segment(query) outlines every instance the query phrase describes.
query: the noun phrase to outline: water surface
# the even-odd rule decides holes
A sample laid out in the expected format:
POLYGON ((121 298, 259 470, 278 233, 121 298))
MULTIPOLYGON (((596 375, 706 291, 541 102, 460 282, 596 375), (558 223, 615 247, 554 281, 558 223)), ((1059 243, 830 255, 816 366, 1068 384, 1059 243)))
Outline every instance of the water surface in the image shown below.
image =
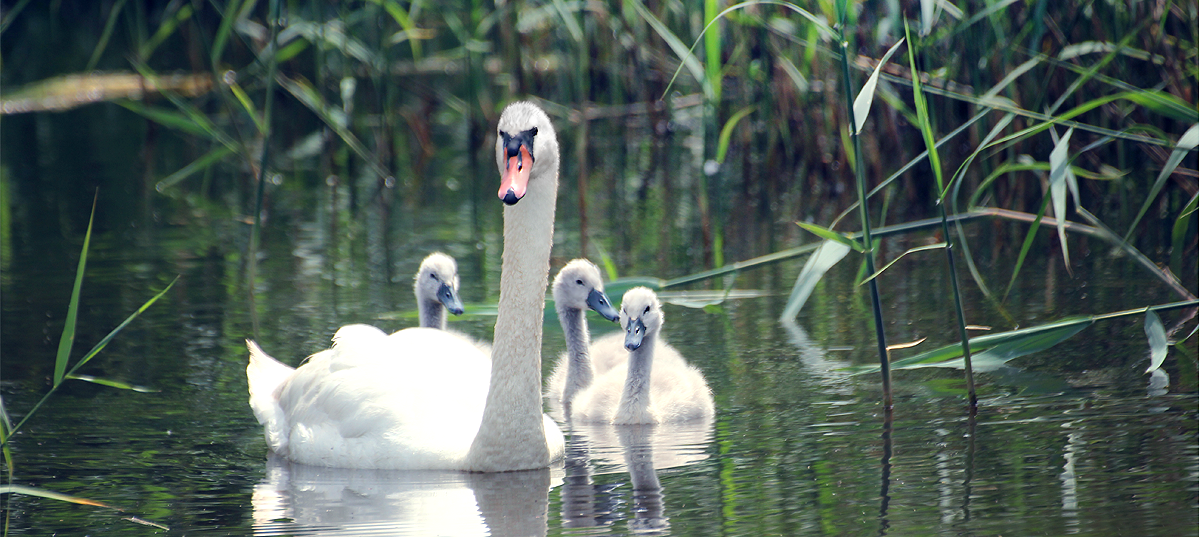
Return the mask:
MULTIPOLYGON (((5 118, 5 180, 14 219, 2 260, 2 393, 6 409, 19 420, 47 389, 93 190, 79 186, 103 184, 82 300, 76 357, 178 274, 176 286, 107 347, 83 372, 153 389, 143 394, 69 380, 12 441, 16 483, 94 499, 121 508, 121 512, 25 496, 5 496, 11 534, 133 535, 162 533, 155 523, 177 534, 512 535, 544 534, 813 535, 1191 535, 1197 530, 1197 392, 1195 364, 1174 351, 1161 374, 1144 374, 1149 356, 1139 317, 1100 322, 1059 346, 980 374, 979 418, 968 420, 961 371, 933 369, 895 372, 896 403, 889 428, 876 375, 853 376, 844 368, 873 361, 868 298, 854 280, 859 265, 851 257, 835 267, 794 323, 777 320, 803 257, 698 286, 762 291, 756 296, 696 309, 667 303, 665 337, 706 374, 718 405, 715 421, 687 427, 568 427, 569 458, 550 470, 491 475, 432 472, 363 472, 303 467, 270 458, 247 401, 244 338, 256 337, 268 352, 292 364, 325 347, 338 326, 363 321, 392 331, 415 323, 410 277, 423 255, 437 248, 458 256, 467 303, 494 303, 500 252, 498 201, 465 189, 493 183, 495 171, 461 156, 445 160, 430 196, 382 205, 365 195, 351 208, 346 185, 329 186, 303 170, 286 173, 268 192, 268 214, 253 295, 248 292, 244 248, 250 232, 232 190, 209 200, 154 189, 129 177, 128 163, 99 166, 85 179, 56 157, 18 158, 9 150, 13 132, 53 132, 105 113, 94 108, 60 115, 5 118)), ((1115 311, 1178 299, 1129 259, 1113 255, 1100 243, 1074 238, 1073 275, 1066 272, 1048 232, 1041 255, 1032 256, 1002 313, 971 286, 967 292, 968 321, 1002 330, 1045 322, 1070 314, 1115 311)), ((588 232, 594 259, 604 247, 622 276, 674 277, 710 268, 687 236, 652 240, 672 221, 689 222, 689 200, 638 199, 630 182, 630 196, 595 196, 588 232)), ((895 343, 929 337, 919 350, 954 341, 955 333, 942 255, 900 262, 880 280, 889 336, 895 343)), ((1006 282, 1023 226, 968 225, 982 273, 993 282, 1006 282)), ((806 241, 789 219, 754 222, 726 254, 741 259, 806 241)), ((563 180, 554 267, 579 254, 581 235, 574 182, 563 180)), ((453 320, 455 328, 489 339, 494 318, 482 315, 453 320)), ((564 346, 561 332, 548 320, 543 354, 547 371, 564 346)), ((930 237, 915 236, 883 243, 887 259, 930 237)), ((602 161, 595 175, 623 178, 628 162, 602 161)), ((694 177, 699 164, 681 156, 678 177, 694 177)), ((110 134, 111 151, 137 154, 110 134)), ((650 144, 651 131, 622 134, 650 144)), ((1163 315, 1168 327, 1183 317, 1174 311, 1163 315)), ((593 331, 612 330, 593 317, 593 331)))

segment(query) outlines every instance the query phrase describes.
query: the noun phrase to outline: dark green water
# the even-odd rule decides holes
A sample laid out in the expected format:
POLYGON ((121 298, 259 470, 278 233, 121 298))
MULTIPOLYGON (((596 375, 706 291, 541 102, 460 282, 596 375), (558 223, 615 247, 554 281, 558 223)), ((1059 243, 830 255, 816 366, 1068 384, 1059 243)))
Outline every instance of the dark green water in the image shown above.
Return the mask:
MULTIPOLYGON (((143 125, 110 105, 69 112, 4 118, 3 187, 11 220, 3 244, 0 389, 7 412, 19 420, 47 389, 94 187, 101 189, 74 353, 76 358, 177 275, 175 287, 108 346, 83 372, 151 388, 142 394, 69 380, 12 441, 16 483, 94 499, 123 509, 119 512, 20 495, 3 496, 11 535, 129 535, 162 533, 129 517, 168 526, 171 534, 624 534, 643 532, 685 535, 1192 535, 1197 530, 1197 378, 1194 361, 1173 350, 1161 375, 1144 374, 1149 354, 1139 317, 1099 322, 1057 347, 978 375, 981 402, 977 422, 967 421, 961 371, 931 369, 896 372, 897 402, 889 431, 875 375, 851 376, 841 368, 873 361, 868 298, 854 283, 858 262, 850 257, 835 267, 793 324, 777 321, 803 258, 743 272, 728 284, 767 294, 701 309, 667 304, 667 338, 707 376, 718 404, 715 422, 692 428, 571 430, 568 462, 548 471, 493 475, 340 471, 297 467, 271 460, 247 402, 244 338, 257 337, 267 351, 293 364, 324 347, 339 325, 366 322, 390 331, 414 324, 410 277, 424 254, 438 248, 458 257, 467 303, 493 301, 498 278, 500 205, 492 196, 495 172, 484 150, 473 159, 451 132, 424 183, 403 174, 387 208, 371 198, 371 182, 355 196, 345 181, 331 188, 311 170, 289 170, 268 191, 268 215, 252 302, 246 289, 244 249, 250 232, 243 213, 251 190, 238 176, 214 175, 214 193, 196 194, 196 187, 159 193, 143 174, 143 125)), ((666 148, 677 190, 673 199, 656 187, 643 199, 632 153, 655 144, 651 129, 598 126, 589 134, 596 148, 635 148, 600 152, 588 192, 589 256, 603 248, 623 276, 676 277, 708 268, 696 243, 694 201, 684 194, 701 167, 681 144, 666 148)), ((1073 275, 1067 274, 1048 231, 1009 299, 1006 319, 971 286, 967 294, 968 322, 1004 330, 1079 313, 1101 313, 1178 300, 1159 281, 1097 241, 1072 238, 1073 275)), ((929 338, 918 350, 953 341, 955 332, 943 256, 927 255, 898 263, 880 281, 892 342, 929 338)), ((748 258, 808 241, 790 221, 804 215, 735 215, 728 216, 727 260, 748 258)), ((994 287, 1007 280, 1024 227, 989 222, 969 225, 975 258, 994 287)), ((579 254, 581 225, 573 159, 564 157, 554 267, 579 254)), ((170 170, 180 143, 164 134, 149 159, 170 170)), ((459 330, 489 339, 492 318, 478 316, 452 321, 459 330)), ((882 244, 888 259, 930 237, 912 236, 882 244)), ((553 326, 544 340, 545 358, 563 350, 562 334, 553 326)), ((1183 313, 1167 312, 1163 320, 1170 328, 1183 313)), ((571 127, 559 127, 569 144, 571 127)))

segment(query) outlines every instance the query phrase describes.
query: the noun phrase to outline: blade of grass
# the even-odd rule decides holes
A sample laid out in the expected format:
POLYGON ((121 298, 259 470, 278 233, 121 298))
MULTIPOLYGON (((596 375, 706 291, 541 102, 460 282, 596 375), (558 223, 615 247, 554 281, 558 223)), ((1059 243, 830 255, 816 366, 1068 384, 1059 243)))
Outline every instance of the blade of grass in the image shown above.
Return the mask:
POLYGON ((1013 269, 1009 282, 1000 300, 1004 301, 1010 293, 1023 266, 1024 261, 1032 246, 1034 239, 1042 221, 1046 210, 1049 205, 1050 200, 1050 196, 1045 196, 1032 224, 1027 232, 1013 269))
POLYGON ((150 39, 143 43, 139 50, 139 57, 143 61, 149 57, 159 45, 173 34, 179 25, 183 23, 192 16, 194 11, 190 3, 183 3, 174 14, 164 14, 164 19, 155 33, 150 39))
POLYGON ((264 135, 267 129, 264 118, 258 114, 253 103, 245 92, 237 82, 236 77, 230 71, 225 78, 227 86, 234 95, 237 100, 242 106, 244 110, 254 123, 259 134, 264 135))
POLYGON ((74 341, 80 293, 86 266, 86 262, 95 210, 96 200, 99 196, 97 191, 93 204, 78 264, 64 325, 56 355, 53 382, 53 387, 57 387, 63 380, 74 341))
POLYGON ((121 100, 117 104, 160 125, 200 137, 207 138, 224 143, 214 133, 210 125, 203 125, 196 122, 192 116, 175 111, 157 107, 151 107, 135 101, 121 100))
POLYGON ((859 252, 866 252, 866 248, 862 243, 847 235, 814 224, 803 222, 796 222, 797 225, 819 237, 826 240, 840 243, 859 252))
POLYGON ((858 283, 858 285, 863 285, 868 281, 877 277, 884 272, 891 266, 909 254, 930 250, 939 249, 943 249, 947 247, 947 243, 943 242, 939 242, 939 243, 921 246, 912 248, 906 251, 866 278, 858 283))
MULTIPOLYGON (((1145 314, 1174 309, 1196 307, 1200 302, 1191 300, 1097 315, 1069 317, 1027 328, 985 335, 970 339, 970 349, 993 364, 1006 362, 1019 357, 1046 350, 1062 342, 1098 321, 1145 314)), ((958 344, 952 344, 892 362, 892 367, 896 369, 909 369, 925 367, 959 367, 962 347, 958 344)), ((877 366, 867 365, 851 369, 855 375, 869 373, 877 370, 877 366)))
MULTIPOLYGON (((178 280, 177 276, 166 287, 151 298, 115 328, 99 342, 67 372, 65 376, 74 376, 76 371, 95 356, 122 330, 136 318, 170 290, 178 280)), ((23 426, 49 398, 60 385, 56 383, 9 432, 9 437, 3 440, 6 447, 7 441, 11 439, 13 434, 23 426)))
POLYGON ((13 427, 12 422, 3 402, 3 398, 0 396, 0 446, 4 446, 0 450, 2 452, 8 475, 9 483, 14 479, 14 466, 13 459, 10 448, 7 443, 11 431, 13 427))
POLYGON ((1149 366, 1145 372, 1150 373, 1160 368, 1167 355, 1167 336, 1162 322, 1158 315, 1152 311, 1147 311, 1144 323, 1144 331, 1147 337, 1151 353, 1149 366))
MULTIPOLYGON (((228 40, 232 32, 236 22, 240 17, 242 3, 237 0, 230 0, 225 10, 222 15, 222 20, 214 37, 210 52, 210 58, 214 73, 220 70, 218 64, 223 54, 228 40)), ((244 0, 245 3, 253 4, 255 0, 244 0)))
POLYGON ((732 132, 738 123, 746 116, 756 110, 756 106, 751 105, 741 109, 734 113, 726 122, 719 135, 716 156, 716 160, 719 164, 723 164, 724 162, 732 132))
POLYGON ((1186 204, 1172 227, 1171 244, 1172 244, 1170 266, 1173 272, 1177 274, 1182 273, 1182 263, 1185 243, 1191 223, 1195 220, 1189 217, 1197 211, 1199 192, 1186 204))
POLYGON ((794 319, 801 309, 824 274, 851 251, 851 248, 842 242, 828 240, 823 242, 808 260, 798 276, 780 319, 794 319))
POLYGON ((906 40, 902 38, 895 43, 885 54, 878 63, 855 99, 853 104, 854 110, 855 123, 854 134, 860 134, 868 116, 873 100, 881 69, 906 40))
POLYGON ((1049 192, 1057 224, 1057 232, 1064 259, 1064 264, 1069 276, 1073 272, 1070 263, 1069 250, 1064 227, 1066 215, 1067 198, 1066 194, 1069 157, 1069 142, 1074 129, 1069 129, 1066 133, 1055 145, 1049 157, 1051 168, 1049 183, 1049 192))
POLYGON ((19 494, 38 497, 76 504, 106 508, 121 511, 117 508, 98 501, 73 496, 37 488, 10 484, 8 485, 0 485, 0 494, 19 494))
POLYGON ((223 161, 229 155, 235 152, 228 147, 224 146, 217 146, 216 148, 163 179, 156 184, 156 191, 162 192, 190 176, 196 173, 207 169, 213 165, 223 161))
POLYGON ((67 375, 67 379, 84 381, 101 385, 143 393, 152 393, 160 391, 141 386, 137 386, 122 382, 106 379, 99 378, 87 375, 67 375))
POLYGON ((1200 146, 1200 123, 1196 123, 1181 136, 1166 163, 1151 188, 1146 200, 1140 209, 1122 240, 1128 241, 1138 224, 1157 197, 1167 179, 1177 168, 1189 152, 1200 146))
POLYGON ((127 0, 117 0, 113 5, 106 22, 105 26, 89 60, 84 71, 89 72, 93 71, 100 57, 106 48, 119 15, 127 0))

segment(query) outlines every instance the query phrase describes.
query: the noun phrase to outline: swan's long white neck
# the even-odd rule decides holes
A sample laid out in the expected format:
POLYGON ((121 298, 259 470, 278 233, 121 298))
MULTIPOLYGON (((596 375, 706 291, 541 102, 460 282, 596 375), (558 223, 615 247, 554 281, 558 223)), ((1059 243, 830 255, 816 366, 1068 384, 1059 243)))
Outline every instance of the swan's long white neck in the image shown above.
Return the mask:
POLYGON ((506 471, 547 467, 551 459, 544 429, 541 395, 541 343, 544 301, 547 289, 558 177, 558 159, 555 151, 540 155, 525 196, 517 204, 504 207, 504 234, 498 314, 494 335, 490 384, 481 425, 468 454, 468 468, 474 471, 506 471))
POLYGON ((420 326, 434 328, 444 330, 446 327, 446 311, 442 303, 436 299, 420 298, 418 302, 419 320, 420 326))
MULTIPOLYGON (((568 349, 567 379, 562 396, 562 405, 568 410, 575 394, 590 385, 594 378, 594 370, 589 353, 590 337, 585 317, 585 311, 577 308, 566 307, 559 305, 557 311, 567 341, 568 349)), ((569 409, 565 414, 570 415, 569 409)))
POLYGON ((657 344, 658 333, 652 330, 646 332, 639 348, 630 352, 626 381, 614 420, 615 423, 653 423, 653 419, 641 418, 649 411, 650 399, 650 383, 654 349, 657 344))

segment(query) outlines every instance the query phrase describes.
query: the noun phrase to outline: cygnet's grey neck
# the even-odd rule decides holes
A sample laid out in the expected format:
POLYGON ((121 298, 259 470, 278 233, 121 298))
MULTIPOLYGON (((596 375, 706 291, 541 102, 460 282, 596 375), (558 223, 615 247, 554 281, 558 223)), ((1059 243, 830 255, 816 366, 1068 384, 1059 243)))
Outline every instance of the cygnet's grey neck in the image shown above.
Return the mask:
POLYGON ((562 396, 563 406, 568 409, 575 394, 592 383, 594 376, 594 371, 589 353, 590 339, 584 310, 561 305, 556 308, 567 342, 568 362, 567 379, 562 396))
POLYGON ((626 415, 630 412, 644 412, 650 405, 650 386, 653 355, 653 350, 656 344, 658 334, 654 331, 647 331, 642 340, 640 347, 630 352, 627 375, 624 389, 618 409, 618 414, 626 415))
POLYGON ((447 319, 446 310, 442 303, 436 299, 431 299, 423 298, 418 301, 419 318, 420 326, 445 330, 447 319))

